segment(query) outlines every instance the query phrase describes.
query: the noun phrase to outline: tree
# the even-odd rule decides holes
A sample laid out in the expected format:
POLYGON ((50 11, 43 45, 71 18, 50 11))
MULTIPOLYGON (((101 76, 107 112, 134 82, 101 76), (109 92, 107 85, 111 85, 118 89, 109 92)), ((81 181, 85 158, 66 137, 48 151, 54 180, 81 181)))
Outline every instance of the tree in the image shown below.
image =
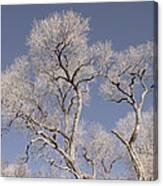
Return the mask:
MULTIPOLYGON (((22 128, 30 133, 30 139, 25 151, 26 156, 24 159, 25 163, 30 159, 30 147, 41 143, 44 147, 48 147, 49 154, 46 154, 46 159, 52 167, 54 166, 68 172, 76 178, 92 178, 85 173, 81 171, 76 160, 76 143, 75 139, 79 129, 80 113, 81 115, 82 108, 88 97, 89 93, 89 83, 95 78, 96 74, 94 67, 94 63, 95 59, 92 47, 88 47, 88 41, 87 34, 89 30, 89 18, 84 18, 72 11, 68 11, 60 14, 56 13, 43 20, 34 21, 31 33, 27 40, 27 44, 29 47, 29 55, 20 57, 16 59, 15 64, 11 65, 2 75, 2 98, 3 120, 8 121, 3 124, 3 134, 12 125, 14 124, 22 128), (57 160, 48 159, 53 150, 53 157, 57 156, 57 160)), ((80 140, 78 137, 76 140, 80 140)))
MULTIPOLYGON (((113 102, 119 103, 124 102, 131 106, 133 110, 135 115, 134 120, 135 118, 135 124, 132 132, 129 139, 127 140, 116 131, 112 129, 112 133, 116 135, 127 148, 133 163, 137 176, 139 180, 146 180, 143 164, 134 148, 134 144, 136 140, 139 133, 142 120, 142 109, 144 104, 145 98, 154 88, 153 65, 154 55, 153 57, 154 51, 154 47, 152 42, 147 42, 147 43, 139 45, 135 47, 131 46, 126 51, 115 52, 112 56, 112 60, 103 60, 106 62, 102 66, 102 71, 100 72, 105 79, 104 83, 101 84, 101 92, 106 99, 113 102)), ((99 61, 100 60, 104 57, 103 50, 98 57, 99 61)))
MULTIPOLYGON (((154 88, 152 80, 153 44, 148 42, 137 47, 131 47, 127 50, 120 52, 113 52, 111 42, 98 42, 90 46, 88 41, 89 23, 89 19, 82 16, 72 11, 63 12, 61 13, 55 13, 44 19, 34 21, 31 32, 27 40, 27 44, 29 51, 27 55, 19 57, 14 62, 6 71, 2 73, 1 81, 2 93, 1 99, 2 105, 2 136, 4 136, 12 126, 20 129, 28 135, 28 140, 25 148, 24 155, 20 157, 21 165, 27 165, 31 159, 38 158, 48 163, 49 169, 49 174, 54 177, 92 179, 99 178, 107 179, 112 178, 111 173, 116 163, 124 159, 125 153, 116 149, 120 146, 115 137, 116 135, 127 148, 128 152, 133 164, 138 179, 146 179, 142 165, 142 161, 135 150, 135 145, 142 121, 142 109, 146 95, 154 88), (134 112, 135 124, 129 140, 120 135, 119 130, 113 130, 111 134, 99 124, 89 122, 83 122, 81 115, 84 105, 87 104, 89 99, 90 83, 94 82, 98 77, 106 79, 104 83, 102 83, 101 90, 105 97, 110 100, 119 103, 125 101, 131 106, 134 112), (139 98, 139 91, 141 94, 139 98)), ((48 176, 41 170, 36 173, 36 176, 48 176)), ((130 123, 132 128, 134 124, 130 123)))
MULTIPOLYGON (((139 155, 141 162, 143 162, 144 172, 145 178, 148 180, 153 180, 155 176, 155 171, 154 164, 155 160, 154 159, 156 151, 155 145, 153 140, 154 136, 154 132, 153 134, 154 129, 153 122, 154 122, 153 117, 153 111, 151 108, 150 110, 146 112, 142 112, 142 124, 140 127, 140 131, 136 140, 134 144, 133 145, 135 149, 139 155)), ((134 128, 134 123, 135 117, 134 113, 129 112, 126 117, 121 119, 117 122, 115 130, 116 130, 116 134, 120 135, 123 139, 123 140, 127 141, 131 138, 132 132, 134 128)), ((132 161, 131 156, 129 160, 131 163, 130 162, 131 166, 133 162, 132 161)))

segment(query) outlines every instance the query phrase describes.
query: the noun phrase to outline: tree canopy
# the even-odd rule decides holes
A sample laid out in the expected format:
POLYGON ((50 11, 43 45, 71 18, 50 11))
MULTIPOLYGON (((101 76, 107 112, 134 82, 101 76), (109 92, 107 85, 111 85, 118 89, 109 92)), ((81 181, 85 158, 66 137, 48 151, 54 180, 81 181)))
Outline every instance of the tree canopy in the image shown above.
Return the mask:
MULTIPOLYGON (((150 180, 154 179, 154 170, 153 165, 154 161, 153 110, 143 112, 144 102, 148 94, 152 92, 155 88, 153 75, 154 51, 154 45, 151 41, 135 46, 129 46, 129 48, 123 51, 114 51, 111 41, 99 42, 90 45, 89 42, 90 20, 73 11, 64 11, 61 13, 55 13, 50 15, 46 18, 39 20, 34 20, 31 31, 27 40, 27 45, 29 49, 28 54, 17 58, 13 64, 6 70, 2 73, 1 80, 2 94, 1 98, 2 106, 2 138, 4 138, 11 126, 17 127, 23 132, 28 134, 28 139, 23 156, 21 154, 19 163, 8 165, 4 163, 3 175, 8 176, 32 176, 28 166, 29 160, 38 157, 47 163, 49 167, 49 174, 51 177, 93 179, 114 179, 116 176, 113 172, 114 166, 118 161, 123 162, 126 167, 126 174, 118 173, 117 177, 120 179, 127 179, 150 180), (96 80, 102 84, 99 87, 100 92, 106 101, 110 101, 118 103, 126 102, 132 110, 132 113, 126 113, 126 117, 119 120, 116 127, 112 131, 108 131, 97 121, 84 121, 81 115, 83 108, 88 102, 91 97, 90 90, 90 83, 93 87, 96 80)), ((38 171, 37 177, 45 174, 38 171)))

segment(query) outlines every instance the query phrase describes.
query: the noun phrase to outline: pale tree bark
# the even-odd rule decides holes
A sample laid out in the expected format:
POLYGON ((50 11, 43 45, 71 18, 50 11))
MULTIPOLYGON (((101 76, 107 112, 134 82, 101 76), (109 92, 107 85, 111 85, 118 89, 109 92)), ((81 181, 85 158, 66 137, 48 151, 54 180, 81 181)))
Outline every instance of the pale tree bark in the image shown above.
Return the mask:
POLYGON ((145 173, 144 168, 139 156, 136 151, 134 147, 134 144, 137 139, 140 129, 140 127, 142 123, 142 108, 144 101, 145 95, 150 91, 147 89, 146 88, 142 94, 140 103, 136 103, 136 99, 132 97, 133 101, 131 105, 133 107, 135 118, 135 122, 133 130, 130 137, 129 141, 125 140, 124 137, 117 132, 113 130, 112 129, 112 133, 116 135, 121 142, 125 145, 128 151, 130 158, 133 163, 133 166, 137 175, 138 180, 147 180, 145 173))
POLYGON ((135 103, 135 98, 134 100, 134 104, 131 104, 133 108, 135 116, 135 121, 133 121, 135 124, 130 138, 129 141, 126 141, 122 135, 121 135, 117 132, 113 130, 112 129, 112 133, 116 135, 121 142, 125 145, 128 151, 130 158, 133 163, 133 166, 137 175, 138 180, 146 180, 146 178, 144 168, 139 156, 134 148, 134 144, 137 139, 139 133, 142 120, 142 116, 141 115, 142 111, 142 107, 144 100, 145 99, 141 100, 141 102, 139 104, 135 103))
POLYGON ((127 150, 131 160, 133 164, 134 169, 136 173, 138 180, 146 180, 146 179, 143 166, 140 160, 140 159, 137 154, 131 142, 130 143, 124 139, 124 137, 120 135, 117 131, 112 130, 112 132, 125 146, 127 150))
MULTIPOLYGON (((98 173, 97 166, 98 162, 95 162, 96 157, 89 152, 94 148, 97 155, 104 156, 99 159, 105 159, 104 153, 102 155, 99 153, 106 142, 102 143, 97 142, 92 144, 92 147, 84 151, 83 158, 91 169, 91 175, 82 170, 82 166, 77 161, 77 144, 80 139, 78 138, 79 126, 82 109, 85 99, 86 92, 89 93, 89 82, 95 79, 97 75, 101 75, 101 69, 111 70, 106 63, 112 59, 113 53, 111 43, 106 41, 104 44, 98 43, 97 46, 89 46, 87 35, 89 28, 89 19, 83 17, 72 11, 67 11, 60 14, 57 13, 39 21, 34 22, 28 41, 29 49, 28 56, 19 58, 16 61, 3 75, 2 80, 2 103, 6 116, 6 120, 12 120, 6 128, 10 128, 13 123, 18 125, 30 133, 30 141, 26 148, 25 153, 27 157, 24 161, 27 163, 30 155, 30 146, 40 141, 50 149, 52 149, 53 160, 49 160, 47 156, 47 161, 50 165, 69 172, 76 178, 90 178, 95 179, 98 173), (101 62, 97 61, 99 56, 101 56, 101 62), (62 162, 56 162, 55 158, 62 162), (57 153, 58 158, 54 157, 57 153), (102 68, 99 67, 102 63, 102 68)), ((133 71, 142 61, 141 59, 138 63, 134 64, 121 65, 125 67, 117 73, 113 67, 113 71, 103 75, 118 92, 118 99, 110 99, 118 103, 125 101, 131 105, 135 112, 135 125, 130 140, 126 142, 116 131, 112 132, 123 142, 127 149, 136 172, 139 179, 145 180, 142 163, 133 147, 138 135, 141 122, 141 112, 145 97, 149 90, 146 86, 143 79, 147 69, 133 71), (134 91, 135 79, 139 79, 141 85, 144 90, 139 103, 134 97, 134 91), (125 81, 121 81, 121 77, 127 72, 130 80, 127 84, 129 88, 123 87, 125 81)), ((109 174, 115 161, 113 160, 107 170, 103 162, 103 169, 109 174)), ((99 141, 104 133, 101 133, 101 137, 97 139, 99 141)), ((117 95, 113 90, 112 95, 117 95)), ((108 139, 103 141, 110 141, 108 139)))
POLYGON ((152 69, 150 69, 152 65, 149 63, 153 63, 153 45, 150 43, 146 43, 148 44, 141 45, 133 49, 133 48, 128 51, 127 50, 123 53, 118 54, 117 52, 115 55, 115 64, 110 65, 109 63, 106 63, 106 70, 102 74, 106 81, 101 86, 102 90, 101 91, 108 100, 113 102, 118 103, 126 102, 133 110, 135 115, 134 126, 129 140, 126 142, 125 138, 118 133, 113 130, 113 132, 118 138, 126 147, 130 156, 131 161, 133 162, 133 166, 139 180, 147 180, 144 172, 144 168, 139 156, 134 148, 134 145, 140 131, 140 127, 142 123, 142 108, 144 104, 145 98, 148 93, 151 92, 154 87, 152 78, 152 69), (149 52, 146 53, 148 47, 149 52), (137 56, 135 59, 135 55, 137 56))
POLYGON ((77 104, 76 108, 77 106, 76 111, 74 117, 72 131, 72 133, 70 137, 70 155, 72 158, 74 162, 75 160, 75 141, 76 143, 75 138, 75 136, 77 132, 78 128, 79 120, 80 120, 80 116, 82 109, 82 95, 80 91, 81 90, 76 90, 77 98, 77 104))
MULTIPOLYGON (((43 126, 35 120, 30 116, 24 115, 22 115, 23 119, 27 118, 27 124, 30 129, 35 132, 38 137, 36 139, 32 139, 28 145, 27 144, 26 153, 26 157, 25 162, 26 164, 29 158, 29 146, 38 141, 44 141, 42 142, 48 145, 60 154, 63 159, 64 159, 67 166, 68 167, 64 167, 60 166, 61 169, 67 170, 74 175, 75 178, 87 178, 87 175, 81 172, 78 166, 76 166, 76 164, 72 156, 66 152, 65 151, 65 150, 60 147, 59 146, 56 140, 51 137, 45 132, 42 131, 44 130, 39 130, 35 127, 37 126, 38 127, 43 126)), ((57 132, 61 134, 65 139, 66 141, 67 139, 69 140, 68 136, 62 132, 56 129, 49 128, 45 127, 48 131, 53 132, 57 132)), ((75 156, 75 153, 74 154, 75 156)))

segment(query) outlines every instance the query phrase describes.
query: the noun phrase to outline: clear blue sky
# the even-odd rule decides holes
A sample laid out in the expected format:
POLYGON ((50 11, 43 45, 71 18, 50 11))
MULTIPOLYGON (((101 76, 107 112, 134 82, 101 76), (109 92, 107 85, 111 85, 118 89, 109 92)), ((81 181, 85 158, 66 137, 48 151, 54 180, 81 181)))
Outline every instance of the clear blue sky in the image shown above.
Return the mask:
MULTIPOLYGON (((13 63, 15 58, 28 53, 28 49, 25 44, 27 36, 31 29, 33 18, 39 19, 47 16, 51 13, 57 11, 59 12, 63 10, 73 10, 82 14, 82 16, 91 18, 90 23, 91 31, 89 35, 89 42, 93 43, 97 41, 111 40, 113 44, 113 49, 120 50, 126 49, 130 45, 136 45, 149 40, 153 40, 153 29, 154 25, 153 12, 154 5, 153 0, 149 2, 116 3, 74 4, 60 4, 56 5, 52 4, 46 5, 24 5, 2 6, 2 56, 1 60, 2 62, 1 66, 3 72, 6 68, 6 67, 13 63)), ((82 116, 91 121, 99 121, 109 130, 114 126, 116 121, 121 117, 125 116, 129 109, 128 105, 122 104, 116 104, 104 102, 98 91, 98 81, 97 84, 92 86, 91 93, 92 99, 89 107, 84 108, 82 116)), ((2 156, 5 160, 12 161, 16 159, 18 154, 24 149, 23 145, 25 140, 24 141, 21 135, 14 131, 10 131, 9 136, 2 141, 2 156)), ((146 99, 145 108, 152 106, 152 97, 150 96, 146 99)))

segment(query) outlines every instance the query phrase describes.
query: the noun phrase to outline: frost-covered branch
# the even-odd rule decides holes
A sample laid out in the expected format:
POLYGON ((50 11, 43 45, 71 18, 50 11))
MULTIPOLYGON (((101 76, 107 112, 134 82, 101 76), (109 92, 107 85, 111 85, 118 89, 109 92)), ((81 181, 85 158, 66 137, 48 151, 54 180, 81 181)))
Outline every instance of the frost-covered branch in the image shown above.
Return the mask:
MULTIPOLYGON (((150 92, 154 82, 153 71, 152 67, 154 50, 153 52, 153 42, 147 42, 147 43, 139 45, 135 47, 131 46, 126 50, 114 53, 112 57, 112 61, 107 60, 105 66, 109 67, 106 72, 103 67, 101 73, 105 81, 101 85, 101 92, 107 100, 112 101, 118 103, 125 102, 129 104, 132 108, 134 112, 135 116, 135 124, 131 133, 130 139, 127 141, 122 137, 120 133, 118 133, 114 130, 112 131, 116 136, 127 148, 131 158, 132 156, 134 166, 138 176, 138 179, 146 179, 143 172, 143 168, 142 163, 138 160, 140 159, 136 153, 133 149, 133 146, 140 132, 140 127, 142 123, 142 110, 144 103, 146 95, 150 92)), ((102 61, 102 58, 98 59, 102 61)))

